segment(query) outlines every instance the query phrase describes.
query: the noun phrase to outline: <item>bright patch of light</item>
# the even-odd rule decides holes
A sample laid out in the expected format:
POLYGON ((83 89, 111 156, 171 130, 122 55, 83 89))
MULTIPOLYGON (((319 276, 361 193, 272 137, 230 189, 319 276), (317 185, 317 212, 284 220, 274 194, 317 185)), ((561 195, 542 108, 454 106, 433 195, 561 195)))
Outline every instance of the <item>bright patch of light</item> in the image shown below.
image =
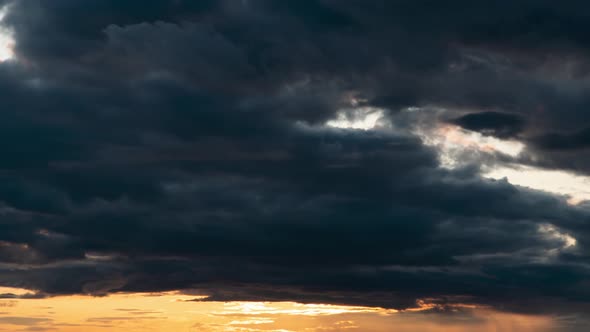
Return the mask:
POLYGON ((383 125, 383 121, 384 113, 382 109, 371 107, 362 107, 353 110, 349 110, 338 113, 336 119, 329 120, 326 125, 330 127, 346 129, 351 129, 370 130, 383 125))
MULTIPOLYGON (((503 140, 482 135, 476 132, 469 131, 453 125, 438 126, 435 130, 419 131, 418 134, 426 145, 433 146, 438 149, 441 166, 448 168, 454 168, 461 163, 465 155, 469 153, 501 153, 515 158, 523 151, 525 144, 512 140, 503 140)), ((482 174, 485 178, 500 179, 506 178, 511 184, 560 195, 566 196, 568 204, 575 205, 590 199, 590 177, 577 175, 566 171, 550 170, 527 166, 509 164, 511 165, 500 166, 496 165, 482 174)))
POLYGON ((105 254, 87 252, 86 254, 85 252, 85 259, 89 260, 100 261, 107 261, 112 260, 116 257, 112 255, 103 255, 105 254))
POLYGON ((288 302, 280 303, 258 302, 232 302, 225 304, 224 312, 217 312, 218 315, 236 315, 240 314, 257 315, 284 315, 307 316, 325 316, 352 313, 396 313, 396 310, 388 310, 380 308, 368 307, 344 306, 324 304, 304 304, 288 302))
POLYGON ((560 249, 565 249, 577 246, 577 240, 569 234, 561 232, 553 225, 549 224, 545 224, 540 226, 539 227, 539 232, 545 236, 550 239, 557 240, 562 242, 562 248, 560 249))
POLYGON ((498 179, 506 178, 512 184, 561 195, 568 196, 568 203, 574 205, 586 200, 590 200, 590 177, 578 175, 563 171, 551 170, 547 170, 526 166, 505 166, 495 168, 485 173, 484 176, 489 178, 498 179))
POLYGON ((577 243, 577 240, 569 234, 563 232, 553 225, 551 224, 541 224, 538 229, 539 233, 545 238, 550 241, 555 241, 559 243, 559 247, 548 248, 544 251, 545 255, 538 258, 540 262, 546 262, 550 261, 558 256, 561 252, 569 250, 576 247, 577 243))
POLYGON ((462 153, 469 152, 502 153, 514 157, 518 156, 525 147, 523 143, 512 140, 503 140, 492 137, 481 135, 480 133, 466 130, 454 125, 443 125, 432 131, 421 131, 417 132, 425 144, 431 146, 435 146, 439 150, 442 167, 453 168, 459 163, 462 153))
POLYGON ((33 291, 26 289, 19 288, 5 287, 0 287, 0 294, 13 294, 17 296, 20 296, 34 294, 33 291))
POLYGON ((14 47, 15 43, 12 31, 2 26, 1 24, 3 20, 6 15, 8 9, 7 5, 0 10, 0 62, 12 59, 14 56, 14 47))

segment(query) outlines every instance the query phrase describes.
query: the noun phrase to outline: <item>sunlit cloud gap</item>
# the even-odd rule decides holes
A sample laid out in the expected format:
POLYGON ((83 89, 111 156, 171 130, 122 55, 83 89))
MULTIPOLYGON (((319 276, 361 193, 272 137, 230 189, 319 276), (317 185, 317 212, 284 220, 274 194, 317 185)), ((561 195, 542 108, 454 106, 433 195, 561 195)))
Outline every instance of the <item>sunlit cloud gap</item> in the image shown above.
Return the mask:
POLYGON ((557 254, 562 250, 566 250, 577 246, 577 241, 574 237, 567 233, 562 232, 558 228, 553 225, 549 224, 543 224, 539 226, 539 232, 547 238, 554 240, 557 240, 561 242, 561 248, 554 248, 549 250, 551 254, 557 254))
POLYGON ((0 9, 0 63, 14 58, 14 53, 15 41, 13 36, 13 32, 3 24, 4 19, 6 16, 10 6, 5 6, 0 9))
POLYGON ((461 157, 465 152, 494 153, 504 154, 512 157, 516 157, 523 151, 525 146, 523 143, 513 140, 503 140, 492 137, 486 136, 476 132, 465 130, 457 126, 445 124, 439 126, 432 130, 417 130, 417 133, 426 145, 436 147, 439 153, 439 158, 442 166, 446 168, 454 168, 461 163, 461 157))
POLYGON ((528 166, 514 165, 495 167, 482 175, 488 178, 497 179, 506 178, 510 183, 521 186, 567 196, 569 204, 575 205, 590 199, 590 177, 573 174, 565 171, 551 170, 546 170, 528 166))
MULTIPOLYGON (((444 124, 428 130, 418 129, 416 132, 426 145, 435 147, 438 151, 441 166, 450 169, 455 168, 463 162, 462 157, 467 153, 502 154, 512 157, 518 157, 525 148, 525 144, 516 140, 505 140, 483 135, 479 133, 463 129, 458 126, 448 124, 444 124)), ((505 179, 512 184, 559 195, 566 196, 568 204, 577 205, 583 201, 590 200, 590 177, 577 175, 567 171, 550 170, 515 164, 500 164, 486 170, 482 175, 487 178, 500 180, 505 179)), ((340 112, 335 119, 326 122, 326 126, 334 128, 357 130, 372 130, 387 127, 382 109, 370 107, 364 107, 340 112)))
POLYGON ((326 122, 326 126, 336 128, 347 129, 368 130, 385 127, 384 116, 384 112, 382 109, 371 107, 363 107, 344 111, 338 113, 336 118, 326 122))
MULTIPOLYGON (((462 163, 462 157, 467 153, 498 153, 513 157, 518 157, 526 147, 523 143, 515 140, 506 140, 485 136, 475 132, 469 131, 453 125, 442 125, 433 130, 418 132, 425 144, 436 148, 439 154, 441 166, 446 168, 453 169, 462 163)), ((569 204, 575 205, 590 199, 590 177, 578 175, 570 172, 557 170, 549 170, 536 167, 516 164, 500 163, 484 171, 483 176, 487 178, 499 180, 504 178, 511 184, 565 196, 569 204)))
MULTIPOLYGON (((442 167, 452 169, 462 164, 465 153, 502 154, 515 158, 519 156, 525 148, 525 144, 516 140, 505 140, 483 135, 479 133, 463 129, 457 125, 444 124, 431 129, 417 129, 416 132, 421 138, 425 144, 436 148, 439 154, 439 159, 442 167)), ((559 195, 566 196, 568 204, 575 205, 590 199, 590 177, 578 175, 570 172, 555 170, 548 170, 540 168, 515 164, 497 164, 483 172, 483 177, 499 180, 505 179, 512 184, 559 195)), ((370 107, 364 107, 355 109, 342 111, 333 119, 325 123, 327 127, 356 130, 371 130, 387 128, 382 109, 370 107)))

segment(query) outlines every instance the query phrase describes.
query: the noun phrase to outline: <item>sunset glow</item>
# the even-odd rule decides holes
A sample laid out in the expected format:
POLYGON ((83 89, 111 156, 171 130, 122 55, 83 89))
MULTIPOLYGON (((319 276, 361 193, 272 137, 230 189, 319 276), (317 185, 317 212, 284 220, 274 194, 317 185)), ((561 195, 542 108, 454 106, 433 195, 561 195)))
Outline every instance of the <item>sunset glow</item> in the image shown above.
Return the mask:
POLYGON ((257 332, 272 331, 276 332, 365 331, 387 332, 396 325, 396 331, 411 332, 417 330, 439 332, 466 332, 473 328, 485 332, 505 331, 510 332, 538 332, 549 331, 554 326, 551 319, 541 317, 505 314, 484 309, 466 313, 464 317, 458 317, 447 320, 442 318, 443 326, 417 311, 399 312, 377 308, 282 302, 211 302, 195 301, 195 297, 176 292, 166 293, 120 294, 103 297, 67 296, 36 300, 0 300, 0 307, 3 313, 0 317, 0 330, 13 331, 48 331, 73 332, 82 330, 92 332, 115 331, 148 331, 163 332, 168 331, 209 332, 257 332), (462 319, 473 320, 469 327, 462 326, 462 319))

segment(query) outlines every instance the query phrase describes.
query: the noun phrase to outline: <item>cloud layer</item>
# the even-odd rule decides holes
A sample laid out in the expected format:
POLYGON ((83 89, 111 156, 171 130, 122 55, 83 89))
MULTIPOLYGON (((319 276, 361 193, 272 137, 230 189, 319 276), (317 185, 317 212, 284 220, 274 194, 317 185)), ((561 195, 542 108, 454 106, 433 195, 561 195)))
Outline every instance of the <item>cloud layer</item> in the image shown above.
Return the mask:
POLYGON ((159 291, 179 289, 211 295, 210 300, 281 300, 381 306, 400 309, 414 307, 420 298, 449 304, 469 302, 517 312, 572 314, 587 312, 590 306, 588 250, 590 211, 583 206, 569 206, 563 198, 480 177, 480 167, 490 156, 483 153, 464 166, 452 169, 441 167, 436 146, 426 145, 414 129, 451 123, 487 135, 520 140, 528 146, 522 157, 494 156, 546 168, 590 172, 588 154, 588 20, 585 1, 559 5, 552 1, 496 1, 488 6, 467 1, 431 4, 420 1, 359 1, 312 0, 282 1, 152 1, 148 4, 117 1, 23 0, 9 3, 3 25, 14 33, 16 58, 0 63, 0 84, 3 110, 0 114, 0 282, 5 286, 30 288, 44 294, 106 294, 119 291, 159 291), (376 130, 337 129, 324 125, 345 112, 363 107, 380 108, 390 125, 376 130))

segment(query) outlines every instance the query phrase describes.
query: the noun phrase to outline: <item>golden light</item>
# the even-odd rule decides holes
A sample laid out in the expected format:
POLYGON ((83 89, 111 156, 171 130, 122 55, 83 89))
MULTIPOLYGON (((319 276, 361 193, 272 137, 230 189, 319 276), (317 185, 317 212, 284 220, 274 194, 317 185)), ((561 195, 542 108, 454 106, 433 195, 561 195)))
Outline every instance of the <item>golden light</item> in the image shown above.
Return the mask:
MULTIPOLYGON (((394 325, 399 332, 422 331, 440 332, 495 331, 541 332, 555 330, 555 323, 550 317, 517 315, 496 312, 488 308, 468 305, 457 306, 470 311, 474 322, 466 325, 462 320, 449 320, 443 316, 419 313, 434 307, 426 300, 420 303, 418 308, 401 312, 379 308, 320 304, 305 304, 290 302, 212 302, 200 301, 200 297, 185 295, 179 292, 114 294, 106 297, 68 296, 40 299, 0 299, 0 331, 49 331, 72 332, 83 331, 94 332, 121 331, 130 332, 151 331, 158 332, 171 331, 194 332, 281 332, 360 331, 389 332, 394 325)), ((2 289, 5 293, 26 294, 28 290, 2 289)))

